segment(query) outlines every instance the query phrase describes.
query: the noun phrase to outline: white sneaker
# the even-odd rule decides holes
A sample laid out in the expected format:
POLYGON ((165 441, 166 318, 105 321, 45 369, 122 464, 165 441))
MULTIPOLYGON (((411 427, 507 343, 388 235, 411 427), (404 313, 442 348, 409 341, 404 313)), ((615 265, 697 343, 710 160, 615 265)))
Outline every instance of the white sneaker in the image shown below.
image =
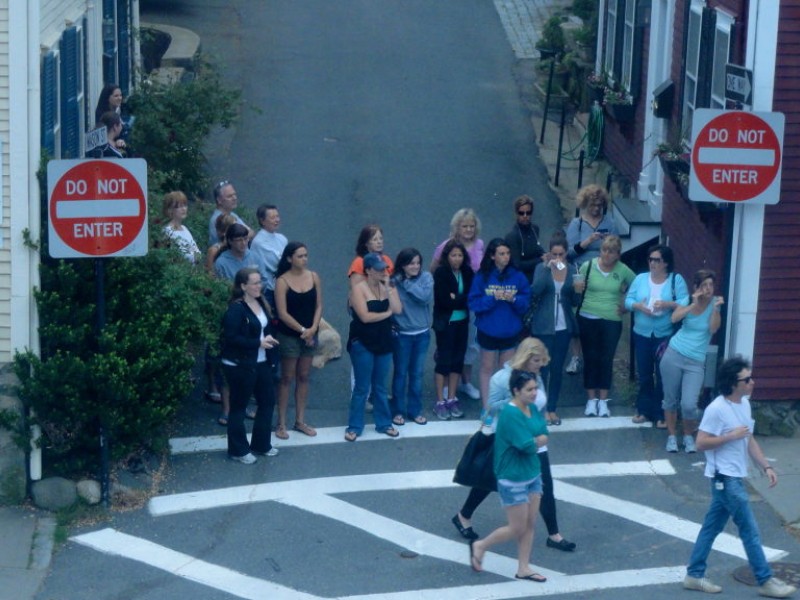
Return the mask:
POLYGON ((608 407, 608 403, 610 399, 604 400, 598 400, 597 405, 597 415, 600 417, 606 417, 606 418, 611 416, 611 414, 608 407))
POLYGON ((587 416, 598 416, 598 406, 599 400, 597 398, 588 400, 586 406, 584 414, 587 416))
POLYGON ((580 359, 578 355, 573 355, 570 360, 565 370, 569 374, 574 374, 578 373, 580 366, 580 359))
POLYGON ((465 383, 458 384, 458 391, 466 395, 470 398, 474 400, 478 400, 481 396, 480 391, 470 382, 465 383))
POLYGON ((669 435, 666 444, 665 448, 667 452, 674 453, 678 452, 677 438, 673 435, 669 435))
POLYGON ((793 594, 797 589, 795 586, 787 584, 781 580, 775 577, 772 577, 759 587, 759 594, 763 596, 774 598, 786 598, 793 594))
POLYGON ((696 451, 696 447, 694 438, 690 435, 684 435, 683 440, 684 449, 686 454, 695 453, 696 451))
POLYGON ((241 456, 230 456, 231 460, 242 463, 242 464, 249 465, 256 463, 258 459, 251 453, 241 456))
POLYGON ((692 577, 687 575, 683 582, 683 587, 688 590, 692 590, 701 591, 707 593, 719 593, 722 591, 722 587, 715 584, 705 577, 701 578, 692 577))

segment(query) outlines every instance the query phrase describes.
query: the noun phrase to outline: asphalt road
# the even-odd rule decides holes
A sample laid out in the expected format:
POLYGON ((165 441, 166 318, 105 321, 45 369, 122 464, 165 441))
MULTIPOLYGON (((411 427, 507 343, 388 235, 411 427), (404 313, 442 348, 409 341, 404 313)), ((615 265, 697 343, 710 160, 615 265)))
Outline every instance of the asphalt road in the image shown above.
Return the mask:
MULTIPOLYGON (((613 419, 581 419, 578 381, 571 377, 564 392, 564 425, 552 434, 551 452, 562 533, 579 545, 574 555, 545 548, 542 532, 534 543, 533 564, 551 578, 545 585, 514 581, 514 548, 507 544, 485 560, 487 572, 476 575, 467 566, 468 549, 448 521, 465 498, 465 489, 451 485, 452 469, 475 422, 465 421, 403 427, 399 440, 363 438, 351 445, 342 440, 349 393, 349 360, 345 357, 314 373, 308 421, 321 429, 314 441, 297 434, 280 446, 282 454, 249 467, 226 461, 214 407, 200 400, 188 403, 175 435, 198 450, 174 455, 159 495, 144 509, 114 514, 110 521, 78 529, 55 556, 39 600, 183 600, 341 598, 444 599, 507 598, 549 595, 606 599, 673 598, 709 495, 697 455, 665 455, 662 432, 630 425, 630 408, 612 404, 613 419)), ((359 227, 374 220, 384 226, 389 254, 413 244, 428 258, 435 244, 446 236, 451 214, 462 206, 473 206, 484 221, 483 239, 504 234, 512 222, 510 201, 521 192, 537 197, 536 220, 546 233, 561 224, 556 199, 547 188, 530 127, 512 72, 513 56, 492 2, 485 0, 287 0, 143 2, 145 20, 166 22, 196 30, 207 52, 218 58, 231 85, 242 87, 247 108, 238 127, 217 137, 209 157, 218 176, 235 181, 241 199, 253 206, 265 200, 279 204, 286 236, 308 242, 311 266, 323 276, 327 319, 346 335, 345 276, 359 227)), ((742 598, 756 594, 731 580, 730 571, 744 563, 740 543, 726 537, 712 556, 710 575, 742 598)), ((754 507, 773 557, 799 548, 765 503, 754 507)), ((484 534, 505 521, 495 495, 476 512, 475 529, 484 534)), ((467 419, 477 416, 475 403, 468 405, 467 419)))

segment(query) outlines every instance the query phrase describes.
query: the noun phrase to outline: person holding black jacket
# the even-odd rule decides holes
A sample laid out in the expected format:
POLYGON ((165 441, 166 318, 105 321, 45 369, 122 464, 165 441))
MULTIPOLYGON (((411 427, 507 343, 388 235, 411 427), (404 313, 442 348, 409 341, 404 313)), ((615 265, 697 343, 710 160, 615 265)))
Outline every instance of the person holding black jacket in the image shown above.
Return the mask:
POLYGON ((258 269, 246 267, 239 270, 235 276, 230 300, 222 324, 222 367, 230 389, 230 411, 227 430, 228 454, 231 459, 244 464, 253 464, 257 460, 253 453, 269 456, 277 456, 278 450, 271 445, 271 424, 275 403, 275 396, 270 366, 265 353, 279 343, 270 333, 271 312, 262 296, 262 282, 258 269), (251 396, 255 397, 258 408, 254 423, 251 441, 248 443, 244 422, 246 407, 251 396))

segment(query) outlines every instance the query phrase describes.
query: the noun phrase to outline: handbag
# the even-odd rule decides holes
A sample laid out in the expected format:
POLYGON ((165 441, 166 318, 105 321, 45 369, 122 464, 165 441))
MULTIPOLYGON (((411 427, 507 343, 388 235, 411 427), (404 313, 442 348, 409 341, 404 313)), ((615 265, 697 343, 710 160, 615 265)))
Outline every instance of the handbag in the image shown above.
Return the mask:
POLYGON ((493 459, 494 455, 494 435, 487 435, 479 430, 468 440, 461 457, 456 467, 453 479, 455 483, 469 487, 492 491, 497 491, 497 483, 494 471, 493 459))

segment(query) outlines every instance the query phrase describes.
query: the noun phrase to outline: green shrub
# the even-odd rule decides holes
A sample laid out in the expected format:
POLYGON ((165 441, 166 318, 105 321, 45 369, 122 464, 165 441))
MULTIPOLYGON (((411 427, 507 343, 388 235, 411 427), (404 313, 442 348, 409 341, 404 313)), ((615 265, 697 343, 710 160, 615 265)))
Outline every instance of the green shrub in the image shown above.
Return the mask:
POLYGON ((173 190, 182 190, 189 196, 200 196, 209 188, 203 146, 209 134, 216 125, 228 128, 237 116, 240 94, 239 90, 231 90, 212 66, 201 58, 197 58, 194 70, 194 77, 188 82, 176 85, 167 85, 149 81, 142 83, 128 101, 129 107, 136 118, 132 129, 130 142, 135 154, 147 158, 149 175, 159 187, 155 190, 163 193, 173 190))
MULTIPOLYGON (((163 243, 162 193, 179 188, 190 195, 208 187, 201 149, 212 127, 230 125, 239 93, 224 89, 215 71, 201 60, 197 77, 191 82, 170 87, 142 85, 136 96, 136 116, 132 137, 138 153, 148 161, 148 205, 151 248, 145 257, 102 259, 105 272, 105 325, 99 339, 96 333, 97 294, 94 259, 53 260, 47 256, 46 240, 41 240, 41 288, 34 291, 40 318, 40 354, 24 351, 15 355, 14 368, 20 381, 19 396, 30 416, 25 425, 37 423, 41 426, 45 465, 51 472, 82 472, 96 469, 99 453, 98 430, 101 423, 110 437, 112 458, 119 459, 146 449, 161 449, 173 416, 193 386, 192 370, 204 341, 215 342, 229 287, 206 274, 202 265, 191 265, 176 248, 163 243)), ((210 206, 192 203, 190 229, 198 241, 204 243, 210 206)), ((0 426, 14 431, 22 448, 29 442, 19 420, 3 418, 0 426)), ((46 163, 40 169, 42 189, 46 190, 46 163)), ((35 252, 38 240, 28 245, 35 252)))

